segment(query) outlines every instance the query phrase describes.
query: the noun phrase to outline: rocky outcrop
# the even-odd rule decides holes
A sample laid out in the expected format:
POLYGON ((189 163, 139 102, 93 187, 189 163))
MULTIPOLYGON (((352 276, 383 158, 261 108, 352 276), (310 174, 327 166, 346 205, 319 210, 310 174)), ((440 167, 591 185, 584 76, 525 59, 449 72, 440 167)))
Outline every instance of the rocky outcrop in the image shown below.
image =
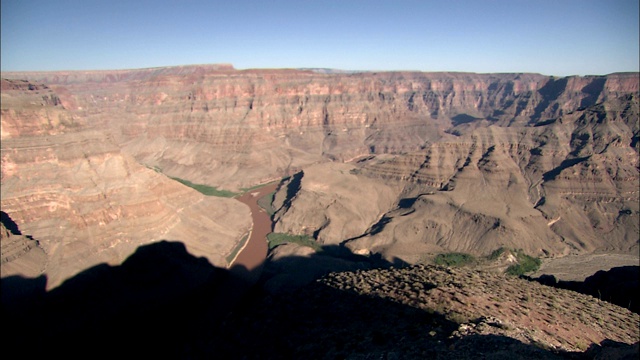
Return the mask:
POLYGON ((24 235, 16 224, 6 212, 0 211, 0 243, 1 255, 0 264, 3 277, 21 274, 30 277, 37 277, 43 272, 46 266, 47 258, 45 253, 38 241, 29 235, 24 235))
MULTIPOLYGON (((320 243, 326 245, 338 245, 342 240, 359 236, 367 230, 371 223, 375 222, 394 204, 397 194, 402 188, 396 184, 387 184, 362 176, 358 176, 351 173, 355 168, 354 164, 332 163, 324 163, 307 167, 300 175, 300 189, 292 193, 287 185, 286 191, 290 193, 288 200, 285 196, 276 196, 274 205, 277 210, 274 216, 275 223, 274 232, 303 234, 312 236, 320 243), (304 224, 302 229, 299 224, 304 224)), ((284 195, 284 187, 280 194, 284 195)))
POLYGON ((639 316, 624 308, 576 292, 553 288, 514 277, 469 270, 420 265, 406 268, 375 269, 363 271, 331 273, 314 283, 290 293, 271 296, 254 303, 243 312, 236 312, 218 334, 237 334, 234 338, 221 340, 217 351, 226 350, 228 354, 238 354, 238 348, 243 357, 254 358, 276 353, 295 358, 333 358, 482 359, 518 358, 525 359, 560 359, 609 357, 622 359, 637 356, 639 316))

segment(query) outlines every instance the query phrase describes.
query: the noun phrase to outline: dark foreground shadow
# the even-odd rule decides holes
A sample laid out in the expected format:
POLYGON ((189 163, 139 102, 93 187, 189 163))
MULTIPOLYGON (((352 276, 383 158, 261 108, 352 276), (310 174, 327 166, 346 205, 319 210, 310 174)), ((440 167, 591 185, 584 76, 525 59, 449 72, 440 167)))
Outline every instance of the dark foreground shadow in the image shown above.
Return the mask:
POLYGON ((369 256, 358 255, 351 252, 347 247, 339 245, 323 245, 320 250, 308 256, 278 256, 274 258, 274 252, 270 251, 265 264, 260 282, 261 287, 270 293, 288 292, 308 284, 325 275, 332 272, 339 272, 386 268, 391 266, 400 267, 408 266, 408 263, 396 258, 391 261, 386 260, 379 255, 369 256))
POLYGON ((129 358, 134 356, 168 358, 200 358, 202 354, 210 353, 209 336, 212 325, 218 323, 233 310, 236 303, 249 287, 242 280, 230 272, 213 266, 205 259, 191 256, 182 243, 162 241, 141 247, 119 266, 97 265, 80 273, 49 292, 45 292, 46 278, 27 279, 15 276, 2 279, 2 317, 5 333, 2 344, 14 348, 25 358, 58 355, 68 358, 129 358))
MULTIPOLYGON (((250 288, 241 278, 232 272, 212 266, 207 260, 190 255, 182 243, 163 241, 141 247, 119 266, 99 265, 82 272, 51 291, 46 292, 46 278, 27 279, 18 277, 2 278, 2 305, 3 345, 7 352, 17 352, 21 358, 111 359, 116 358, 199 359, 533 359, 584 358, 582 354, 555 353, 503 336, 469 336, 454 339, 449 336, 459 326, 436 311, 423 310, 377 297, 358 294, 348 289, 339 290, 314 281, 290 291, 267 295, 257 287, 250 288)), ((327 261, 322 256, 349 261, 360 260, 342 249, 328 247, 328 254, 305 257, 306 261, 327 261)), ((616 351, 629 351, 630 345, 616 344, 616 351)))
POLYGON ((225 323, 221 324, 213 338, 225 342, 216 344, 218 358, 227 359, 507 359, 583 359, 582 354, 556 353, 505 336, 491 335, 472 335, 461 338, 451 338, 450 334, 458 328, 458 324, 447 319, 444 315, 434 311, 427 311, 377 297, 358 294, 349 290, 339 290, 317 282, 313 282, 296 290, 262 297, 246 304, 245 311, 232 314, 225 323))
POLYGON ((570 290, 591 296, 617 305, 628 309, 636 313, 640 313, 640 279, 640 266, 622 266, 620 267, 615 267, 607 271, 603 270, 599 271, 588 277, 583 281, 565 281, 556 279, 553 275, 543 275, 537 278, 524 277, 530 280, 535 281, 545 285, 570 290))

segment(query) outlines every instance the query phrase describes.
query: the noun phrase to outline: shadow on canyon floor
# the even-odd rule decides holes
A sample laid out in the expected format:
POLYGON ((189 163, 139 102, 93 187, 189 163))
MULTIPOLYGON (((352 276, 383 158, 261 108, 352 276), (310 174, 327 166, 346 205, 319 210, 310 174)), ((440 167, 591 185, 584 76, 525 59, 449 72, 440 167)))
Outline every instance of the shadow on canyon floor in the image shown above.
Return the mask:
MULTIPOLYGON (((23 235, 19 229, 18 225, 13 220, 6 212, 2 211, 0 211, 0 224, 2 224, 11 234, 16 235, 23 235)), ((33 239, 30 235, 25 235, 28 239, 33 239)))
MULTIPOLYGON (((135 356, 177 359, 261 359, 410 358, 456 359, 485 358, 499 359, 528 358, 547 359, 573 357, 577 354, 558 354, 502 336, 470 336, 453 341, 447 336, 459 326, 436 311, 426 311, 387 300, 340 290, 312 281, 294 291, 266 294, 259 285, 252 288, 242 280, 242 273, 250 270, 236 268, 231 271, 213 266, 205 259, 191 256, 181 242, 163 241, 140 247, 118 267, 101 264, 82 272, 47 293, 45 276, 30 279, 13 276, 1 279, 2 315, 4 329, 3 344, 28 358, 59 355, 68 358, 130 358, 135 356)), ((368 267, 375 265, 337 247, 327 247, 327 253, 305 257, 304 261, 324 270, 338 271, 349 261, 358 260, 368 267)), ((298 263, 295 256, 281 260, 298 263)), ((292 269, 308 270, 295 265, 292 269)))
POLYGON ((458 324, 447 319, 443 314, 423 310, 381 298, 361 295, 348 291, 340 290, 315 282, 294 291, 269 295, 247 302, 245 312, 232 314, 213 337, 226 340, 217 347, 218 355, 225 358, 260 359, 553 359, 571 358, 575 353, 555 353, 503 336, 490 335, 486 336, 473 335, 458 339, 450 339, 449 335, 458 328, 458 324))
POLYGON ((607 271, 603 270, 599 271, 588 277, 583 281, 565 281, 556 279, 554 275, 543 275, 537 278, 524 277, 529 280, 535 281, 548 286, 570 290, 595 297, 601 300, 609 302, 630 310, 636 313, 640 313, 640 294, 638 290, 640 287, 640 266, 623 266, 619 267, 615 267, 607 271))
POLYGON ((378 255, 368 257, 352 253, 348 248, 340 245, 323 245, 319 251, 307 256, 278 256, 274 259, 272 250, 266 261, 260 283, 262 288, 271 293, 289 292, 308 284, 328 273, 333 272, 364 270, 376 268, 387 268, 391 266, 400 267, 408 266, 409 264, 400 259, 387 260, 378 255))

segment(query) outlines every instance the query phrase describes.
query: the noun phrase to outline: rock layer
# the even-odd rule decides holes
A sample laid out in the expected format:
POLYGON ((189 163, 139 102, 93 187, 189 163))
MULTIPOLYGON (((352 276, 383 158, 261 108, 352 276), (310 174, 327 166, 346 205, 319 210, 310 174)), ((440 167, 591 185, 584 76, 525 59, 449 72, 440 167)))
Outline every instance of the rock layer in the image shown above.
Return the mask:
POLYGON ((416 150, 438 137, 452 125, 475 125, 477 119, 502 126, 543 122, 583 107, 637 91, 637 74, 615 74, 607 76, 555 78, 534 74, 409 73, 386 73, 324 74, 294 70, 251 70, 237 71, 227 66, 189 66, 138 70, 50 73, 6 73, 2 76, 45 83, 59 93, 61 103, 78 116, 91 119, 91 123, 111 129, 128 152, 147 165, 157 166, 170 175, 233 189, 292 173, 305 165, 325 159, 343 160, 366 154, 416 150))

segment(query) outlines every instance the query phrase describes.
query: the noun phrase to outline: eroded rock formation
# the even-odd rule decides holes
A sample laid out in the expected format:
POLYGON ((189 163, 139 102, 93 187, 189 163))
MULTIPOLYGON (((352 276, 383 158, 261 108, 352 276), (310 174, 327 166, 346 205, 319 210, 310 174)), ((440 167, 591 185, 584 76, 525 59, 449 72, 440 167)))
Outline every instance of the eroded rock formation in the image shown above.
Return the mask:
MULTIPOLYGON (((1 76, 17 80, 3 82, 2 123, 3 149, 3 208, 51 252, 62 240, 83 248, 81 238, 91 236, 104 254, 114 251, 113 243, 138 244, 126 237, 155 238, 168 235, 169 224, 197 218, 203 212, 236 217, 209 221, 235 225, 221 231, 226 245, 248 227, 246 214, 231 201, 203 197, 142 166, 197 183, 235 190, 302 172, 306 173, 296 194, 281 193, 276 230, 311 235, 324 244, 343 244, 360 254, 375 252, 414 263, 430 252, 461 251, 485 254, 501 246, 521 248, 531 254, 558 256, 573 253, 602 251, 630 253, 638 250, 638 133, 638 73, 558 78, 532 74, 413 73, 405 72, 327 73, 297 70, 235 70, 230 66, 213 65, 113 71, 5 73, 1 76), (130 224, 117 214, 146 212, 158 226, 130 224), (350 164, 330 166, 322 163, 354 161, 350 164), (58 222, 49 221, 48 213, 55 213, 58 222)), ((217 254, 225 254, 230 247, 221 244, 217 254)))
MULTIPOLYGON (((343 242, 356 253, 382 252, 390 259, 398 257, 410 262, 420 261, 425 253, 459 251, 485 255, 501 246, 524 249, 530 254, 560 256, 575 253, 606 251, 638 254, 638 219, 638 75, 620 75, 605 77, 548 79, 521 93, 509 93, 519 99, 500 102, 493 101, 494 111, 474 116, 464 113, 450 117, 451 126, 435 140, 425 142, 420 150, 389 156, 369 157, 354 165, 353 174, 379 180, 380 184, 401 186, 395 205, 359 237, 333 236, 315 221, 295 214, 326 213, 322 204, 333 201, 344 204, 358 203, 359 194, 352 197, 335 196, 321 203, 296 198, 289 214, 283 213, 279 218, 282 224, 289 222, 299 227, 291 232, 312 234, 324 243, 343 242)), ((314 190, 303 183, 301 194, 308 198, 318 197, 320 192, 310 195, 314 190)), ((334 220, 349 222, 349 212, 339 217, 329 217, 321 223, 330 223, 334 220)), ((448 113, 467 111, 461 103, 448 113)), ((478 99, 489 97, 480 93, 478 99)))

